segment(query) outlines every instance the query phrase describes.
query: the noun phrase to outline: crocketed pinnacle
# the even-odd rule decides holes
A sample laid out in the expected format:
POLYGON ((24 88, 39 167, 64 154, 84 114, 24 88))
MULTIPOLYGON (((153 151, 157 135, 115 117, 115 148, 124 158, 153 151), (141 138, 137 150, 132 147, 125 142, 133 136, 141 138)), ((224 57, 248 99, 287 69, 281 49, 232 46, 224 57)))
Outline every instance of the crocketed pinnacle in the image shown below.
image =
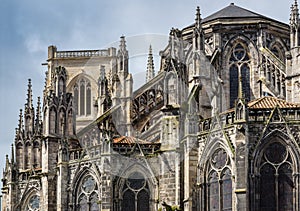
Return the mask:
POLYGON ((24 109, 28 110, 26 109, 31 109, 33 108, 32 93, 32 88, 31 79, 28 79, 28 84, 27 95, 27 99, 26 108, 24 109))
POLYGON ((146 82, 148 82, 155 76, 154 63, 152 51, 152 47, 150 44, 148 58, 147 67, 146 78, 146 82))

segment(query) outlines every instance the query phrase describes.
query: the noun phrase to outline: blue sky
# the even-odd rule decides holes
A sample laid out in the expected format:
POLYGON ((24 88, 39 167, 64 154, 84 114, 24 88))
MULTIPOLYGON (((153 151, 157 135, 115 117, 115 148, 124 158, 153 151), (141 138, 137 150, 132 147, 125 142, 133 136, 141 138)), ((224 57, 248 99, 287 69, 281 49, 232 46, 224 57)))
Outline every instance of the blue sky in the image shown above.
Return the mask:
POLYGON ((27 79, 32 78, 34 104, 38 96, 42 96, 46 67, 40 65, 47 60, 47 46, 56 45, 59 50, 99 49, 104 48, 118 41, 120 36, 124 35, 127 37, 131 60, 131 71, 137 75, 142 74, 146 66, 148 44, 154 40, 141 41, 137 46, 129 39, 137 41, 136 37, 145 37, 150 34, 152 39, 156 37, 155 45, 152 50, 155 56, 156 71, 159 63, 158 51, 164 49, 170 28, 174 27, 180 29, 194 22, 196 6, 200 6, 203 18, 227 6, 232 2, 237 5, 283 22, 288 23, 291 4, 293 0, 192 0, 89 0, 85 1, 57 0, 28 0, 24 1, 12 0, 1 0, 0 17, 1 28, 0 37, 0 143, 0 169, 4 168, 5 154, 10 154, 10 145, 14 142, 15 129, 18 123, 19 109, 23 109, 26 101, 27 79))

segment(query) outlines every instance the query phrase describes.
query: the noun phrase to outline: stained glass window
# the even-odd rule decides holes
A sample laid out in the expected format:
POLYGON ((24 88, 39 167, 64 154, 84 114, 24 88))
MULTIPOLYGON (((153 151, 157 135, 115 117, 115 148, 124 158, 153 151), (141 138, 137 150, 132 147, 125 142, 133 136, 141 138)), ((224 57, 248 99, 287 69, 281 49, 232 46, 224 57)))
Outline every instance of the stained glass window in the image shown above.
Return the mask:
POLYGON ((233 107, 236 99, 237 99, 238 95, 238 68, 234 63, 230 68, 230 107, 233 107))
POLYGON ((122 209, 120 210, 125 211, 149 211, 150 209, 149 205, 150 197, 149 190, 147 182, 144 177, 140 172, 133 172, 126 180, 123 189, 122 209))
POLYGON ((210 166, 208 169, 209 173, 208 174, 207 183, 206 188, 207 186, 206 194, 207 192, 206 202, 207 206, 207 210, 213 211, 217 211, 221 210, 224 211, 228 211, 232 210, 232 178, 231 171, 229 167, 230 165, 229 158, 226 152, 223 148, 219 148, 214 151, 211 157, 210 162, 210 166))
POLYGON ((250 69, 248 64, 243 64, 241 68, 242 84, 242 90, 244 94, 244 98, 249 101, 250 99, 250 69))
POLYGON ((37 195, 33 195, 29 200, 29 201, 26 207, 26 211, 39 211, 40 209, 39 210, 40 204, 40 197, 37 195))
POLYGON ((210 176, 209 181, 209 210, 214 211, 220 210, 219 209, 219 203, 220 199, 219 192, 219 184, 218 173, 214 171, 213 171, 210 176))
POLYGON ((275 170, 271 165, 267 164, 262 167, 261 172, 261 210, 271 211, 276 210, 275 207, 276 203, 275 196, 275 170))
POLYGON ((222 199, 223 211, 231 211, 232 209, 232 188, 231 171, 228 169, 226 169, 223 174, 222 179, 222 199))
POLYGON ((87 196, 86 195, 82 195, 79 200, 79 211, 88 211, 88 209, 87 196))
POLYGON ((278 198, 279 204, 279 210, 290 211, 294 210, 293 209, 293 186, 294 188, 293 179, 291 164, 285 163, 279 167, 279 182, 278 186, 279 194, 279 200, 278 198))
POLYGON ((287 149, 284 145, 279 142, 272 142, 263 152, 263 158, 261 163, 260 172, 260 211, 271 211, 276 210, 293 211, 293 191, 294 185, 293 178, 292 161, 290 157, 289 153, 287 149))
POLYGON ((230 59, 229 63, 230 67, 229 69, 230 91, 230 107, 234 107, 234 103, 238 96, 239 85, 239 81, 241 80, 243 96, 245 99, 250 100, 250 69, 249 64, 250 60, 249 57, 248 52, 244 46, 242 44, 238 43, 238 44, 234 46, 230 59))
POLYGON ((86 93, 86 114, 89 115, 91 114, 91 87, 90 83, 87 84, 86 93))
POLYGON ((86 95, 85 90, 85 81, 82 79, 80 82, 80 98, 79 100, 80 104, 79 102, 80 110, 80 115, 84 115, 85 113, 85 93, 86 95))
POLYGON ((95 182, 94 178, 90 176, 88 177, 86 177, 83 182, 82 188, 85 192, 90 193, 93 189, 94 191, 95 182))
POLYGON ((224 149, 219 149, 215 151, 212 157, 212 164, 215 168, 220 169, 224 167, 227 161, 227 154, 224 149))
POLYGON ((91 115, 92 107, 92 101, 91 84, 89 80, 85 78, 82 78, 76 82, 73 88, 74 101, 74 105, 76 110, 76 114, 82 116, 84 116, 91 115))
POLYGON ((125 191, 123 195, 122 206, 122 211, 128 211, 130 210, 135 211, 135 193, 132 191, 130 190, 126 190, 128 191, 125 191))
POLYGON ((79 85, 75 84, 74 89, 74 98, 75 106, 76 116, 78 113, 78 103, 79 95, 78 86, 79 85))
POLYGON ((77 204, 78 210, 83 211, 99 211, 100 209, 98 187, 96 181, 93 176, 89 175, 87 175, 81 180, 77 189, 77 204))

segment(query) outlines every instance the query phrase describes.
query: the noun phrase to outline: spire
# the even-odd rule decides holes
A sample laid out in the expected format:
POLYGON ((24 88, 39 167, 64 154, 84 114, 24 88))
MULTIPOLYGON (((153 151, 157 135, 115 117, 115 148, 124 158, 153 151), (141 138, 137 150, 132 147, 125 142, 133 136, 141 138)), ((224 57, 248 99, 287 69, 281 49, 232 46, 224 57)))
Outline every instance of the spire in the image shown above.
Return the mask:
POLYGON ((149 48, 148 61, 147 66, 146 79, 146 83, 150 81, 155 75, 154 64, 152 51, 152 47, 151 44, 149 48))

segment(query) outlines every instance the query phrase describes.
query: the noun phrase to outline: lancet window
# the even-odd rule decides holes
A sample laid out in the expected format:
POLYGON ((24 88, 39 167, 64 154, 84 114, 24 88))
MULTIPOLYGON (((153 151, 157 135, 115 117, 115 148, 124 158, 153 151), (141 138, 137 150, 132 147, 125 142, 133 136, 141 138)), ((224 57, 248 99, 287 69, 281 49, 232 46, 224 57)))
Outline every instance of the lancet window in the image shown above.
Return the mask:
POLYGON ((76 83, 73 88, 74 98, 76 114, 80 116, 86 116, 91 115, 91 84, 89 80, 85 78, 80 78, 76 83))

